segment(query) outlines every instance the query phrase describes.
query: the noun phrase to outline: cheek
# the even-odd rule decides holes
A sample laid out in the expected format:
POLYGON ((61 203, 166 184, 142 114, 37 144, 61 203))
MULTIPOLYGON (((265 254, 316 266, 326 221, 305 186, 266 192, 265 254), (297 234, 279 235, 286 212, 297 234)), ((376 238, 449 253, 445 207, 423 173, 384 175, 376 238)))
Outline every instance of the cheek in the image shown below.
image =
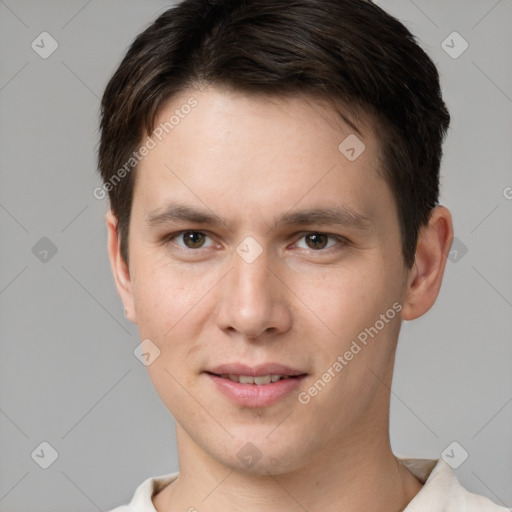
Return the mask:
POLYGON ((335 272, 331 270, 322 278, 305 280, 297 294, 311 310, 304 309, 303 317, 309 337, 315 338, 319 349, 314 352, 318 363, 316 370, 321 373, 327 371, 342 356, 343 369, 332 387, 337 392, 350 389, 356 396, 362 383, 368 378, 367 367, 377 369, 388 365, 400 327, 399 314, 395 309, 400 309, 400 293, 393 274, 394 270, 389 266, 389 272, 383 271, 383 263, 376 258, 372 264, 368 260, 359 268, 339 269, 335 272))
POLYGON ((149 338, 164 350, 168 350, 172 346, 175 351, 181 346, 192 347, 198 335, 200 328, 207 318, 206 308, 210 307, 211 295, 215 293, 215 286, 219 279, 215 270, 193 265, 188 267, 171 263, 159 253, 143 254, 133 260, 134 272, 132 276, 133 295, 138 325, 142 339, 149 338))
POLYGON ((185 405, 187 401, 182 388, 193 389, 195 375, 189 366, 190 352, 195 350, 199 343, 202 322, 197 315, 203 315, 201 298, 205 295, 207 284, 198 279, 191 285, 191 278, 165 264, 156 264, 155 260, 147 258, 137 266, 133 282, 134 303, 137 316, 140 340, 150 339, 158 348, 159 356, 146 368, 155 388, 168 407, 178 404, 185 405))
POLYGON ((397 290, 389 274, 378 270, 375 266, 361 264, 360 268, 349 267, 335 270, 331 269, 322 274, 310 275, 305 279, 301 275, 293 286, 299 299, 311 310, 309 315, 310 323, 317 323, 333 335, 343 339, 354 336, 361 330, 368 326, 369 322, 374 323, 398 298, 397 290))

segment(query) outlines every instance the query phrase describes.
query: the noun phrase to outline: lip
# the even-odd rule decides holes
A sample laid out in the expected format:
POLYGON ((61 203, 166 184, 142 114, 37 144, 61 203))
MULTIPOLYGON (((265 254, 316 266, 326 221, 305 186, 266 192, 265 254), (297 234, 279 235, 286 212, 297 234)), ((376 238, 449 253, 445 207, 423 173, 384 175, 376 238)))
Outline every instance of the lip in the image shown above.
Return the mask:
POLYGON ((300 386, 307 373, 297 370, 275 363, 266 363, 251 367, 243 364, 236 363, 221 365, 205 372, 207 376, 220 392, 234 403, 246 407, 267 407, 275 403, 289 395, 300 386), (268 384, 261 385, 251 384, 242 384, 220 376, 224 374, 243 375, 255 377, 269 375, 286 375, 292 377, 268 384))
POLYGON ((297 376, 306 374, 306 372, 295 369, 276 363, 263 363, 252 367, 241 363, 228 363, 212 368, 207 372, 219 375, 228 374, 251 376, 253 377, 269 375, 276 375, 297 376))

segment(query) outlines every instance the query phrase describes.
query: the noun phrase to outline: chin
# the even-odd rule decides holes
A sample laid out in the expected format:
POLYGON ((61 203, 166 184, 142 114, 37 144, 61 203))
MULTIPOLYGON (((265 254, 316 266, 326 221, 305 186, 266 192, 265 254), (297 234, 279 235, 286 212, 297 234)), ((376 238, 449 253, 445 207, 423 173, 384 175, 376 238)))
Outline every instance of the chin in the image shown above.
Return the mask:
MULTIPOLYGON (((256 441, 240 441, 230 445, 237 447, 235 451, 231 453, 231 457, 225 461, 226 451, 219 455, 220 457, 219 461, 234 471, 244 474, 267 476, 269 475, 278 475, 288 473, 299 468, 305 463, 301 461, 303 454, 297 452, 297 447, 301 444, 290 442, 290 437, 287 438, 287 444, 285 447, 282 440, 271 442, 267 439, 257 436, 251 437, 256 441)), ((252 439, 248 435, 245 439, 252 439)))
POLYGON ((282 461, 287 459, 279 460, 274 457, 263 457, 253 465, 241 462, 237 459, 230 464, 225 464, 232 470, 242 474, 265 477, 271 475, 279 475, 288 473, 298 468, 298 465, 292 464, 288 459, 287 463, 282 461))

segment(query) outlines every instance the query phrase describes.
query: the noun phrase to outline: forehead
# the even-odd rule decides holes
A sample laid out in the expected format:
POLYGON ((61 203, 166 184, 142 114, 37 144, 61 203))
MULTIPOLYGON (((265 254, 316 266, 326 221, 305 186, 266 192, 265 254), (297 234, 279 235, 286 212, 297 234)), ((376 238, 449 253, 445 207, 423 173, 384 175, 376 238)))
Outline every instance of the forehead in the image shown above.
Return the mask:
POLYGON ((335 99, 329 100, 303 93, 280 95, 257 92, 246 93, 232 88, 209 85, 187 89, 174 96, 160 107, 155 118, 156 122, 154 130, 158 131, 159 127, 168 134, 174 132, 176 144, 182 141, 179 135, 187 134, 184 124, 193 124, 194 129, 206 128, 212 130, 211 137, 221 130, 213 128, 212 121, 220 128, 234 121, 246 125, 268 120, 267 128, 286 128, 286 134, 292 129, 294 134, 298 135, 302 132, 311 135, 308 131, 315 128, 336 132, 336 137, 346 134, 355 134, 359 137, 369 139, 375 136, 374 118, 370 113, 355 105, 352 106, 335 99), (193 122, 183 123, 188 117, 193 118, 193 122))
POLYGON ((284 97, 246 94, 230 90, 209 87, 201 90, 189 89, 174 97, 159 111, 152 137, 156 145, 141 162, 137 170, 134 201, 138 191, 145 203, 144 210, 148 214, 179 198, 209 206, 215 204, 216 208, 228 207, 229 211, 269 213, 269 219, 281 209, 288 209, 299 204, 304 207, 318 207, 330 203, 348 207, 368 217, 380 204, 391 199, 390 192, 380 176, 380 149, 374 128, 368 117, 359 117, 356 125, 345 111, 339 112, 330 104, 306 96, 284 97))

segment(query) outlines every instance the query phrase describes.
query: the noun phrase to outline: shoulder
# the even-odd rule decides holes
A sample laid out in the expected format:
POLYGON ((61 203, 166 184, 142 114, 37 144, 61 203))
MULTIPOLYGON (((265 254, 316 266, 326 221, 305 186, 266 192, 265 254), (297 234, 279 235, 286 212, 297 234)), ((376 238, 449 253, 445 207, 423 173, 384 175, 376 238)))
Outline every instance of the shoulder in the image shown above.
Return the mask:
POLYGON ((492 501, 486 497, 472 493, 459 484, 452 492, 448 494, 446 506, 446 511, 475 512, 510 512, 511 509, 499 505, 492 501))
POLYGON ((130 503, 127 505, 122 505, 108 511, 109 512, 156 512, 152 502, 152 497, 161 490, 172 482, 178 477, 179 472, 172 473, 148 478, 141 483, 137 488, 130 503))
POLYGON ((433 460, 425 459, 399 459, 423 484, 422 488, 405 509, 404 512, 421 512, 435 510, 446 512, 511 512, 511 509, 498 505, 486 497, 472 493, 461 485, 450 465, 442 459, 433 460))

